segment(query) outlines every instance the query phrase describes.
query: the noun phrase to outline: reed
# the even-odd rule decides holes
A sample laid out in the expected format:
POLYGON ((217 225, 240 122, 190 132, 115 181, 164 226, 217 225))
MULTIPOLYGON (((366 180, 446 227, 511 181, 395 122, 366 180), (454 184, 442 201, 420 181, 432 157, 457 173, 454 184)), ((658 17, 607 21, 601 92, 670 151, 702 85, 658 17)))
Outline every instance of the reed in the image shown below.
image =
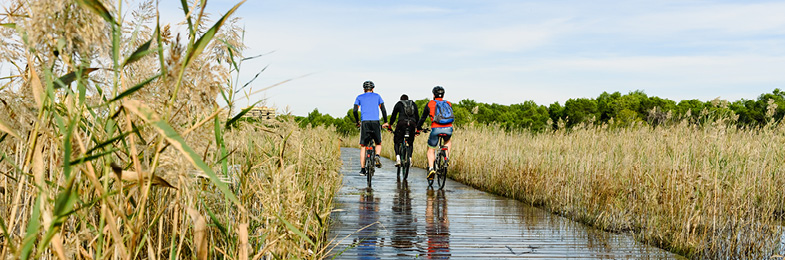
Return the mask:
MULTIPOLYGON (((785 180, 784 176, 785 154, 780 146, 784 139, 785 125, 773 123, 759 129, 737 128, 732 117, 690 123, 686 120, 662 127, 636 125, 628 127, 598 126, 579 126, 569 130, 562 129, 543 133, 505 131, 493 126, 471 126, 455 129, 449 177, 463 183, 489 192, 524 201, 577 221, 608 231, 630 233, 639 240, 696 259, 762 259, 785 253, 782 223, 785 213, 785 180)), ((415 139, 414 166, 425 167, 426 137, 415 139)), ((392 135, 385 134, 383 155, 392 158, 392 135)), ((357 136, 344 139, 344 145, 357 147, 357 136)))
POLYGON ((174 35, 168 25, 159 25, 155 1, 145 1, 129 8, 127 1, 69 0, 4 1, 4 13, 0 14, 0 64, 13 67, 11 75, 0 77, 0 168, 0 232, 0 259, 184 259, 230 258, 235 259, 284 258, 319 259, 325 255, 327 218, 332 208, 332 198, 340 184, 339 140, 333 128, 299 128, 291 119, 263 122, 239 121, 244 110, 236 115, 237 93, 254 93, 236 79, 243 60, 242 33, 232 15, 241 2, 214 21, 203 9, 207 1, 182 1, 188 31, 182 36, 174 35), (220 95, 228 106, 221 108, 215 100, 220 95))

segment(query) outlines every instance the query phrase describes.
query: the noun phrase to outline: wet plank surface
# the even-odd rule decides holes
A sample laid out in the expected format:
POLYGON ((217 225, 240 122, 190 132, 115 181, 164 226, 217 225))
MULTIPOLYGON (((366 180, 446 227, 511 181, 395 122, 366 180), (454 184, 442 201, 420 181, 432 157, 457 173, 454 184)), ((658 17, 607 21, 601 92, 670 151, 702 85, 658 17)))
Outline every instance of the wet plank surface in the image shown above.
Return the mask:
POLYGON ((392 161, 382 159, 383 168, 377 170, 373 180, 373 189, 367 189, 364 176, 359 175, 359 149, 342 148, 344 185, 336 199, 338 210, 331 215, 333 222, 330 238, 335 238, 335 249, 331 252, 336 259, 521 259, 679 259, 682 258, 660 249, 644 245, 625 235, 607 233, 593 229, 520 202, 479 191, 459 183, 448 180, 444 191, 428 190, 424 169, 412 168, 408 182, 399 181, 392 161))

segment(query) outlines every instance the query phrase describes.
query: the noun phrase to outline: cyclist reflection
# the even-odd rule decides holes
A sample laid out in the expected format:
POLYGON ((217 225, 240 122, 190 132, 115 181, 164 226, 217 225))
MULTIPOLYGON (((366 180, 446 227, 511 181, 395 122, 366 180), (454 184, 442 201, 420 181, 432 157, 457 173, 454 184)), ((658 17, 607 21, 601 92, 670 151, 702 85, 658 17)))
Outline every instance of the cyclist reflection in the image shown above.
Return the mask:
POLYGON ((443 190, 434 191, 429 189, 427 192, 426 213, 426 227, 427 243, 428 247, 427 256, 428 259, 449 259, 450 255, 449 240, 450 236, 449 231, 449 222, 447 214, 447 202, 443 190), (434 193, 436 194, 434 199, 434 193))
POLYGON ((358 238, 357 247, 359 259, 376 259, 378 245, 377 244, 377 236, 379 215, 378 212, 379 210, 378 205, 379 203, 374 196, 372 191, 369 187, 364 194, 360 196, 359 209, 358 211, 359 215, 359 225, 358 229, 363 229, 357 232, 358 238))
POLYGON ((412 213, 412 209, 410 193, 411 193, 407 181, 399 181, 397 183, 396 195, 394 196, 392 209, 393 213, 392 219, 394 224, 391 227, 392 234, 391 241, 393 247, 401 251, 397 256, 407 256, 403 251, 410 251, 414 246, 414 241, 417 236, 417 231, 412 213))

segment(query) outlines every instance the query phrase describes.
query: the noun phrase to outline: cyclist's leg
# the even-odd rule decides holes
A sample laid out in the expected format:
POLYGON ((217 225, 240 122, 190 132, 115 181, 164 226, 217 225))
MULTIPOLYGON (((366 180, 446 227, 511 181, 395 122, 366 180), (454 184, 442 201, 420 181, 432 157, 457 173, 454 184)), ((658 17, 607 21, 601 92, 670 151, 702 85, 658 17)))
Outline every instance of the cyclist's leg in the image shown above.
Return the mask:
POLYGON ((373 139, 376 145, 375 147, 376 157, 377 155, 376 161, 376 165, 377 167, 381 167, 381 165, 380 161, 378 157, 381 153, 382 146, 381 143, 382 142, 381 137, 381 126, 378 121, 370 121, 369 124, 369 130, 370 138, 374 138, 373 139))
POLYGON ((361 168, 364 169, 365 165, 365 157, 366 153, 365 149, 365 145, 367 137, 366 126, 363 121, 363 123, 361 123, 360 134, 360 138, 359 142, 360 146, 360 156, 361 154, 360 160, 361 164, 361 168))
POLYGON ((428 138, 428 149, 426 155, 428 161, 428 165, 429 169, 433 169, 433 162, 435 158, 435 153, 434 155, 435 150, 438 145, 438 136, 437 129, 439 128, 432 128, 432 130, 428 138))
POLYGON ((448 141, 445 141, 444 145, 445 145, 447 149, 446 152, 446 157, 449 158, 450 158, 451 144, 451 140, 446 140, 448 141))
POLYGON ((364 145, 361 145, 360 149, 361 161, 360 159, 361 164, 361 168, 364 168, 365 166, 365 158, 366 154, 365 147, 364 145))
POLYGON ((448 159, 450 157, 451 145, 451 137, 453 132, 453 128, 451 127, 445 129, 444 133, 448 134, 446 135, 448 136, 444 137, 444 144, 447 148, 446 155, 448 159))
POLYGON ((399 127, 395 129, 394 134, 393 140, 394 144, 394 148, 396 157, 399 156, 400 156, 401 152, 400 150, 400 146, 403 141, 404 137, 404 133, 402 129, 399 127))

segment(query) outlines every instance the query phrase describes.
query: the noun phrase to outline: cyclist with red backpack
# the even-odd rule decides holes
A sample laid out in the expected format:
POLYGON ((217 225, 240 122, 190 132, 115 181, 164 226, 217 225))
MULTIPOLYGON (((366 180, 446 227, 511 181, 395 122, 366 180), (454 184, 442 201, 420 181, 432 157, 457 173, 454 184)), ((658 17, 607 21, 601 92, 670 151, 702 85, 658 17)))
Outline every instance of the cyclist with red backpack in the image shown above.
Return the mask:
MULTIPOLYGON (((414 144, 415 133, 414 133, 417 127, 418 117, 418 109, 416 103, 408 98, 408 95, 403 94, 400 99, 395 105, 392 112, 390 120, 390 125, 392 125, 398 120, 395 128, 393 141, 394 143, 396 158, 396 166, 401 165, 401 149, 400 144, 404 142, 404 137, 408 131, 409 135, 407 142, 410 144, 414 144)), ((407 156, 411 159, 412 151, 413 149, 409 149, 407 156)))
POLYGON ((444 133, 444 144, 447 148, 446 154, 449 159, 451 143, 450 139, 453 132, 452 124, 454 120, 452 105, 449 101, 443 100, 445 89, 441 86, 437 86, 432 89, 434 99, 428 102, 424 108, 420 119, 417 124, 418 129, 422 129, 421 126, 425 122, 426 118, 430 117, 432 122, 431 125, 431 131, 428 140, 428 149, 427 153, 428 163, 428 180, 433 179, 435 172, 433 163, 434 163, 435 156, 434 152, 439 144, 439 135, 444 133))

